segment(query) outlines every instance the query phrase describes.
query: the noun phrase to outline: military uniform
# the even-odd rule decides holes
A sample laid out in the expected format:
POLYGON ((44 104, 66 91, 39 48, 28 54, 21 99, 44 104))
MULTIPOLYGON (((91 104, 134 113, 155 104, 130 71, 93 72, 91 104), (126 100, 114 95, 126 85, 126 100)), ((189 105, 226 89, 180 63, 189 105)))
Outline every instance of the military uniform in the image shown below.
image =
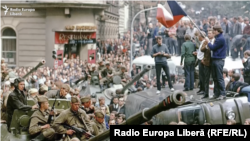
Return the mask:
MULTIPOLYGON (((122 81, 121 83, 124 87, 126 85, 128 80, 127 79, 127 75, 124 71, 123 73, 121 69, 120 71, 115 74, 121 77, 121 79, 126 79, 126 82, 122 81)), ((119 67, 122 69, 126 69, 126 67, 124 66, 119 67)))
MULTIPOLYGON (((108 82, 106 81, 111 82, 113 81, 112 77, 108 77, 108 73, 109 75, 113 75, 115 72, 115 70, 113 68, 109 67, 109 69, 106 68, 102 70, 102 74, 103 73, 107 76, 103 78, 100 80, 100 85, 103 85, 105 81, 106 82, 108 82)), ((108 62, 107 62, 106 65, 110 63, 108 62)))
MULTIPOLYGON (((99 123, 96 119, 91 123, 93 130, 93 135, 97 136, 98 135, 102 133, 107 130, 106 127, 105 123, 103 122, 104 123, 99 123)), ((95 116, 100 118, 104 118, 105 115, 100 111, 96 111, 95 114, 95 116)))
POLYGON ((38 100, 37 95, 33 97, 32 98, 31 94, 36 93, 38 93, 38 90, 34 88, 33 88, 31 89, 30 89, 28 93, 29 97, 27 97, 35 102, 33 103, 38 103, 38 100))
POLYGON ((100 72, 102 77, 104 77, 104 76, 101 72, 103 72, 101 71, 105 69, 105 65, 101 65, 99 64, 103 62, 104 61, 99 61, 98 63, 99 65, 97 69, 97 70, 100 75, 100 72))
MULTIPOLYGON (((40 127, 46 125, 48 120, 49 114, 49 110, 44 111, 38 110, 36 111, 32 114, 29 128, 29 133, 32 135, 34 135, 38 133, 42 133, 43 136, 48 139, 53 140, 55 134, 55 130, 52 128, 43 129, 40 127)), ((48 100, 49 99, 45 96, 38 96, 38 102, 47 102, 48 100)))
MULTIPOLYGON (((65 134, 67 133, 67 129, 61 124, 66 124, 69 126, 74 126, 78 128, 81 128, 92 134, 93 130, 90 124, 89 116, 87 115, 85 111, 79 108, 77 112, 72 111, 70 107, 69 109, 65 110, 61 113, 60 114, 55 120, 53 124, 53 127, 58 134, 65 134)), ((71 96, 71 103, 74 103, 79 102, 80 104, 80 101, 78 97, 73 96, 72 98, 71 96)), ((81 137, 81 141, 87 140, 85 136, 84 135, 81 137)), ((69 137, 68 137, 63 140, 68 141, 69 141, 69 137)), ((75 137, 74 133, 73 136, 74 137, 75 137)))
MULTIPOLYGON (((82 106, 81 109, 85 111, 87 115, 88 114, 90 116, 92 116, 94 114, 95 110, 96 109, 92 109, 85 107, 82 106)), ((91 97, 87 96, 81 98, 81 102, 82 104, 90 101, 91 99, 91 97)))

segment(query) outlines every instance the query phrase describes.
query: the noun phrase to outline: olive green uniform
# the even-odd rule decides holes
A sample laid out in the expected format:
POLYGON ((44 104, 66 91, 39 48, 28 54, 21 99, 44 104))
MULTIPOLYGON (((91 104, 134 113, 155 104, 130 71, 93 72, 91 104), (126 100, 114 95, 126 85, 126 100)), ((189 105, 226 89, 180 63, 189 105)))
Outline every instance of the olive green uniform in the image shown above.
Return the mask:
POLYGON ((101 73, 102 78, 104 75, 103 73, 102 75, 102 70, 106 69, 105 68, 105 66, 103 65, 100 66, 99 65, 97 70, 100 75, 101 73))
POLYGON ((102 78, 100 81, 100 85, 103 85, 105 81, 106 82, 108 82, 106 81, 111 82, 113 81, 112 77, 108 77, 108 73, 109 75, 113 75, 115 72, 115 70, 114 69, 110 67, 109 69, 105 68, 105 69, 101 71, 101 73, 105 73, 106 75, 106 77, 102 78))
POLYGON ((96 136, 102 133, 107 130, 106 127, 105 123, 104 122, 101 124, 95 120, 91 123, 93 130, 93 135, 96 136))
MULTIPOLYGON (((68 129, 64 128, 62 124, 66 124, 70 126, 74 126, 78 128, 82 128, 87 131, 90 131, 91 135, 93 131, 93 130, 90 124, 89 116, 87 115, 85 111, 79 108, 78 112, 77 113, 73 112, 70 108, 60 113, 60 114, 55 120, 53 124, 53 128, 55 129, 58 134, 66 134, 67 130, 68 129)), ((87 140, 83 134, 81 141, 86 140, 87 140)), ((64 139, 68 141, 69 138, 64 139)))
POLYGON ((29 129, 29 133, 32 135, 42 132, 42 133, 44 136, 44 137, 52 140, 53 139, 55 134, 55 130, 52 128, 42 129, 41 126, 46 125, 48 120, 49 114, 49 110, 47 110, 44 112, 43 112, 39 110, 35 111, 31 117, 31 120, 29 129))
POLYGON ((120 71, 117 73, 115 74, 121 77, 121 79, 126 79, 126 82, 122 81, 121 83, 123 87, 124 86, 128 83, 127 76, 127 75, 124 71, 124 73, 121 71, 120 71))
POLYGON ((7 91, 9 92, 5 92, 3 95, 3 99, 1 109, 1 120, 5 120, 6 122, 7 118, 7 102, 9 94, 13 92, 14 91, 7 91))

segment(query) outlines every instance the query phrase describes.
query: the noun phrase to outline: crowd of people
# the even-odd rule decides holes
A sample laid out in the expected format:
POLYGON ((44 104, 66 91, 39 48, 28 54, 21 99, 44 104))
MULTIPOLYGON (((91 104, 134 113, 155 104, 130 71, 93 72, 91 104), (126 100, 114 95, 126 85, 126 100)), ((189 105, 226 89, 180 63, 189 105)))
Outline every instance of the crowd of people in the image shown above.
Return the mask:
MULTIPOLYGON (((97 40, 97 55, 98 60, 94 65, 78 58, 70 57, 66 54, 63 60, 63 64, 56 69, 53 69, 46 66, 39 68, 27 77, 22 79, 28 72, 32 70, 32 67, 9 68, 2 58, 1 63, 1 80, 2 84, 1 91, 1 122, 7 122, 9 131, 10 124, 14 110, 19 109, 25 110, 38 109, 33 115, 31 119, 30 130, 30 134, 42 133, 36 137, 53 139, 55 132, 65 134, 72 135, 74 131, 63 126, 66 122, 70 126, 75 124, 87 131, 86 135, 81 138, 87 138, 92 135, 97 135, 110 128, 110 125, 122 124, 126 120, 125 111, 125 99, 123 96, 113 97, 110 104, 106 105, 105 98, 101 97, 97 100, 89 95, 81 96, 80 93, 81 89, 71 87, 72 82, 80 79, 90 83, 93 75, 97 74, 100 82, 100 90, 103 91, 106 87, 103 85, 112 83, 112 77, 116 75, 120 75, 124 87, 132 78, 142 71, 134 65, 130 69, 130 60, 145 55, 150 55, 155 58, 156 64, 156 75, 151 79, 146 75, 134 84, 137 91, 147 90, 157 86, 157 95, 167 83, 172 92, 174 91, 173 84, 177 77, 170 74, 168 64, 165 65, 166 59, 174 55, 181 56, 180 66, 185 70, 185 78, 184 91, 193 90, 195 81, 195 66, 199 67, 199 81, 200 91, 197 93, 205 98, 209 97, 209 79, 211 73, 214 81, 214 98, 225 99, 226 90, 247 94, 250 102, 250 32, 250 27, 248 18, 237 17, 230 19, 226 17, 220 20, 215 17, 210 17, 196 22, 201 31, 195 27, 196 25, 190 21, 181 20, 171 28, 166 28, 159 21, 154 28, 152 22, 146 28, 141 25, 134 32, 132 50, 130 50, 130 30, 120 39, 103 41, 97 40), (56 98, 69 99, 71 102, 71 108, 63 111, 48 112, 48 98, 56 98), (238 74, 233 70, 229 70, 223 69, 225 58, 231 54, 233 59, 237 58, 239 52, 244 66, 238 74), (57 117, 52 126, 48 124, 38 125, 40 116, 43 118, 51 114, 57 117), (36 104, 32 106, 27 106, 27 99, 33 99, 36 104), (165 72, 167 80, 160 80, 161 70, 165 72), (80 116, 73 117, 80 110, 80 116), (82 118, 84 122, 79 122, 82 118), (132 57, 129 53, 132 52, 132 57), (75 121, 70 121, 75 118, 75 121)), ((153 121, 148 121, 144 125, 153 125, 153 121)), ((179 123, 180 126, 186 123, 179 123)), ((249 123, 249 118, 245 123, 249 123)), ((235 122, 229 121, 233 124, 235 122)))

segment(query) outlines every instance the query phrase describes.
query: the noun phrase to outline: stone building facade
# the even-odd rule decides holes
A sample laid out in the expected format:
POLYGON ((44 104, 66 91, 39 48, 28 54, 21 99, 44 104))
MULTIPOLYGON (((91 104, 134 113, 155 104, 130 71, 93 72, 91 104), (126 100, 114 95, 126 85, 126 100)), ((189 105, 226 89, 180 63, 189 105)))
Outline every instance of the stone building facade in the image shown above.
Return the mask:
POLYGON ((46 60, 46 66, 53 67, 55 62, 55 61, 52 57, 52 51, 55 49, 61 52, 61 61, 65 54, 73 55, 74 57, 78 56, 84 60, 88 60, 90 55, 88 53, 89 50, 95 50, 96 45, 94 41, 98 38, 115 38, 118 34, 118 25, 117 23, 119 16, 104 10, 110 7, 105 1, 90 1, 66 3, 63 2, 59 3, 33 2, 20 1, 16 2, 6 0, 1 2, 3 8, 1 8, 1 37, 2 41, 1 48, 1 57, 5 59, 9 66, 17 67, 24 66, 35 66, 40 60, 46 60), (108 19, 103 27, 99 28, 100 19, 104 14, 108 19), (92 29, 87 27, 97 27, 92 29), (108 32, 108 36, 106 37, 106 32, 108 32), (102 32, 99 32, 100 28, 102 32))

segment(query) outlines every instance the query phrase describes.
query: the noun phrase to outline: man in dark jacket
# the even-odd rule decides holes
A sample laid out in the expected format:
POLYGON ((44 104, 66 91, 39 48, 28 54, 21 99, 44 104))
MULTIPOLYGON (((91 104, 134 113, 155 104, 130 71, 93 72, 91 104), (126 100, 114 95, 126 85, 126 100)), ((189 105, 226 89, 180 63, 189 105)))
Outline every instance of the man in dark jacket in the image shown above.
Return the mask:
MULTIPOLYGON (((202 46, 201 49, 202 52, 204 52, 204 57, 201 62, 203 64, 204 78, 202 78, 204 83, 204 96, 201 98, 208 98, 209 96, 209 83, 211 68, 210 62, 211 58, 211 51, 207 46, 208 42, 206 41, 205 41, 202 46)), ((210 41, 211 44, 215 43, 214 42, 214 36, 211 29, 209 29, 208 32, 208 37, 210 41)))
POLYGON ((240 77, 240 75, 236 73, 234 74, 233 75, 230 82, 229 86, 227 90, 230 91, 236 92, 240 94, 247 94, 248 98, 248 102, 250 102, 250 85, 246 83, 241 82, 239 81, 240 77))
POLYGON ((184 87, 185 87, 184 91, 186 91, 193 90, 194 86, 194 72, 195 66, 194 68, 195 62, 195 56, 192 54, 194 53, 196 49, 193 43, 192 41, 191 43, 191 36, 189 35, 185 35, 185 41, 187 41, 182 44, 181 55, 181 61, 180 65, 182 66, 183 60, 185 58, 184 62, 185 78, 185 82, 184 87))
POLYGON ((36 109, 39 107, 36 105, 31 106, 27 105, 27 95, 25 93, 25 84, 24 79, 20 78, 18 78, 14 80, 15 90, 11 93, 10 94, 7 101, 7 112, 8 116, 7 121, 7 126, 9 133, 10 131, 10 126, 12 118, 14 111, 14 110, 18 109, 19 110, 28 111, 32 109, 36 109))
MULTIPOLYGON (((223 33, 221 26, 217 25, 213 27, 213 33, 215 36, 215 40, 214 44, 208 43, 208 47, 212 50, 212 64, 211 69, 214 82, 214 94, 213 99, 224 99, 226 98, 225 94, 225 85, 223 77, 223 69, 225 61, 226 55, 226 48, 227 50, 225 39, 222 33, 223 33)), ((208 38, 204 39, 208 42, 209 42, 209 39, 208 38)))
POLYGON ((124 114, 125 114, 125 106, 124 101, 125 103, 124 98, 119 98, 118 108, 117 113, 124 114))
POLYGON ((244 81, 245 82, 249 84, 250 84, 250 51, 248 50, 244 52, 244 59, 243 57, 242 62, 244 67, 243 71, 244 81))
POLYGON ((177 38, 178 44, 177 49, 178 47, 176 55, 177 53, 178 57, 181 53, 181 47, 184 42, 184 37, 186 33, 186 27, 185 29, 184 24, 182 21, 181 24, 177 29, 177 38))
POLYGON ((241 25, 238 21, 238 18, 236 17, 234 17, 233 22, 232 32, 231 39, 235 37, 237 35, 243 34, 242 33, 242 29, 241 25))
POLYGON ((247 42, 247 37, 246 35, 242 36, 244 35, 237 35, 233 38, 232 43, 232 48, 231 46, 232 52, 232 54, 231 52, 233 60, 235 61, 236 58, 238 58, 239 51, 240 53, 240 58, 243 59, 243 51, 245 46, 247 42))

